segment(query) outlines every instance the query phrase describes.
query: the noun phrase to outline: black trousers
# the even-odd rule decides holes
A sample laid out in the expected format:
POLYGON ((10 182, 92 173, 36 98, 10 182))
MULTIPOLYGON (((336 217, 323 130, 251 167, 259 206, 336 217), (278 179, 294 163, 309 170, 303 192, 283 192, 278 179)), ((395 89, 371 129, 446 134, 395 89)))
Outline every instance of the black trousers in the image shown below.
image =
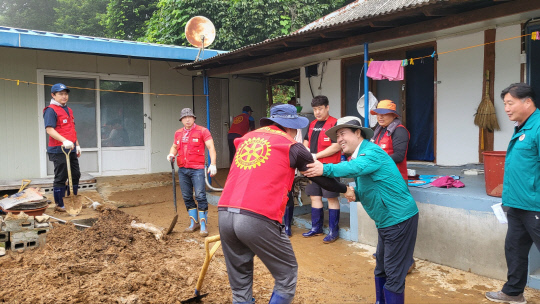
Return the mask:
MULTIPOLYGON (((65 187, 68 176, 67 163, 65 154, 61 153, 48 153, 49 160, 53 162, 54 166, 54 178, 53 187, 65 187)), ((71 172, 73 185, 78 185, 81 176, 77 154, 74 152, 69 154, 70 158, 71 172)))
POLYGON ((236 148, 234 144, 234 140, 237 138, 242 137, 238 134, 234 133, 230 133, 229 135, 228 133, 228 140, 229 152, 230 164, 232 164, 234 157, 234 156, 236 152, 236 148))
POLYGON ((374 274, 377 277, 386 277, 387 279, 384 287, 388 290, 395 293, 403 293, 405 288, 405 278, 410 267, 414 261, 413 256, 416 240, 419 215, 418 212, 416 215, 398 224, 389 227, 378 229, 378 241, 376 255, 376 264, 374 274))
POLYGON ((507 277, 507 281, 501 290, 506 294, 512 296, 516 296, 523 293, 527 282, 528 270, 528 256, 533 243, 534 243, 540 251, 540 212, 530 211, 513 208, 509 208, 507 213, 508 223, 508 228, 505 243, 505 253, 508 271, 507 277))

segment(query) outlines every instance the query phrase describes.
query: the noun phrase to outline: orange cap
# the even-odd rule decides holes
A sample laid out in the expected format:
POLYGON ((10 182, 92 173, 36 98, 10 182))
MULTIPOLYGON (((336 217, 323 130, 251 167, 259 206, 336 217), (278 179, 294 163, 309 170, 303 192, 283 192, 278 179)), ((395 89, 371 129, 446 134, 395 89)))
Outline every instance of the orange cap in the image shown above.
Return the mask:
POLYGON ((396 110, 396 104, 392 101, 387 99, 385 100, 381 100, 378 104, 376 109, 370 111, 371 115, 384 114, 392 113, 398 116, 400 116, 399 115, 396 110))

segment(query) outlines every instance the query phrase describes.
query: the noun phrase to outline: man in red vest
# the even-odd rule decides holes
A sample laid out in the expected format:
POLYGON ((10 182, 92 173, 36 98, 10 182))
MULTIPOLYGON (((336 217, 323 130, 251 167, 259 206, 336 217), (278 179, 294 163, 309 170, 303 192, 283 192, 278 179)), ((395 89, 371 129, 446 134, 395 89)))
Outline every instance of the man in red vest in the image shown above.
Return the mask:
POLYGON ((47 151, 49 159, 54 165, 54 171, 53 194, 56 206, 54 211, 61 212, 65 212, 63 198, 66 192, 66 183, 68 176, 67 160, 62 149, 69 153, 74 194, 77 194, 79 181, 81 175, 79 167, 78 158, 81 154, 81 149, 78 141, 76 132, 73 112, 67 105, 70 90, 63 84, 59 83, 52 86, 51 91, 52 98, 49 105, 43 110, 43 114, 46 132, 49 136, 47 151))
MULTIPOLYGON (((252 298, 253 272, 253 259, 256 254, 274 276, 275 284, 269 304, 287 304, 292 302, 296 287, 298 265, 290 241, 281 224, 288 198, 287 194, 292 187, 296 169, 305 170, 308 164, 314 161, 310 153, 299 143, 294 140, 297 130, 307 126, 308 120, 304 117, 298 116, 294 106, 287 104, 277 104, 270 109, 270 118, 262 118, 260 122, 262 127, 245 135, 235 141, 237 151, 218 205, 220 234, 229 280, 233 294, 232 303, 254 303, 256 299, 252 298)), ((317 177, 313 181, 330 190, 343 193, 347 192, 347 187, 333 179, 317 177)))
POLYGON ((255 122, 252 116, 253 111, 250 106, 244 106, 242 110, 242 114, 238 115, 239 116, 234 117, 230 128, 228 134, 228 139, 229 153, 230 163, 232 164, 233 159, 236 152, 236 148, 234 144, 234 140, 243 136, 249 131, 255 130, 255 122))
POLYGON ((370 111, 371 114, 377 116, 378 125, 376 127, 371 142, 373 142, 382 148, 392 159, 396 164, 401 174, 405 181, 408 181, 407 170, 407 160, 406 160, 408 145, 410 136, 408 131, 402 123, 396 110, 396 104, 390 100, 381 100, 375 109, 370 111))
POLYGON ((208 129, 195 124, 196 117, 190 108, 184 108, 181 112, 180 120, 184 127, 176 131, 174 137, 174 141, 170 149, 167 159, 171 163, 176 156, 178 170, 179 182, 182 194, 190 220, 190 226, 183 231, 191 234, 200 228, 200 235, 204 237, 208 236, 207 223, 208 204, 206 196, 205 173, 205 147, 208 149, 211 161, 208 172, 211 176, 215 176, 217 172, 216 163, 216 152, 213 139, 208 129), (193 198, 193 189, 195 189, 195 196, 198 206, 193 198))
MULTIPOLYGON (((341 154, 339 145, 330 139, 325 133, 325 131, 336 125, 337 119, 329 115, 329 102, 326 96, 319 95, 313 98, 311 103, 316 120, 312 121, 304 139, 304 146, 309 149, 312 154, 314 159, 323 163, 340 163, 341 154)), ((311 237, 323 234, 323 228, 324 214, 322 198, 327 198, 329 211, 329 233, 323 240, 324 243, 331 243, 339 238, 339 220, 340 216, 339 193, 324 190, 316 184, 313 183, 306 186, 306 194, 311 197, 312 205, 311 213, 312 225, 311 230, 303 234, 304 237, 311 237)))

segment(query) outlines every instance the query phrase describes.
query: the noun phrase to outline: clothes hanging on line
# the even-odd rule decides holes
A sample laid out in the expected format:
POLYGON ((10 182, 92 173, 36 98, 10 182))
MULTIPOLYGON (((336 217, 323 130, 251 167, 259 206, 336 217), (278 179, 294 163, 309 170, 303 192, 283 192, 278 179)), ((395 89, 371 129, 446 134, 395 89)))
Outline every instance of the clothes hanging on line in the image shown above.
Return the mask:
POLYGON ((390 60, 386 61, 372 61, 368 68, 367 76, 375 80, 380 80, 387 79, 390 81, 400 81, 404 79, 404 71, 401 60, 390 60))

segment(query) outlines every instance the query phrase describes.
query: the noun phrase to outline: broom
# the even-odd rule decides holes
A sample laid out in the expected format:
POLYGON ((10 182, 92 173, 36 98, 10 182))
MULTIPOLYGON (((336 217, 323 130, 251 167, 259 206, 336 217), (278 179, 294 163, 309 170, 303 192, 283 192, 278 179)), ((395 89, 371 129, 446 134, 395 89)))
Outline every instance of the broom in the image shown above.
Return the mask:
POLYGON ((478 107, 475 115, 474 124, 482 129, 481 138, 481 150, 485 149, 484 148, 484 139, 483 137, 484 129, 486 129, 490 132, 493 132, 495 130, 500 130, 500 129, 496 115, 494 105, 491 101, 489 94, 490 83, 489 76, 489 71, 486 71, 486 84, 485 95, 478 107))

